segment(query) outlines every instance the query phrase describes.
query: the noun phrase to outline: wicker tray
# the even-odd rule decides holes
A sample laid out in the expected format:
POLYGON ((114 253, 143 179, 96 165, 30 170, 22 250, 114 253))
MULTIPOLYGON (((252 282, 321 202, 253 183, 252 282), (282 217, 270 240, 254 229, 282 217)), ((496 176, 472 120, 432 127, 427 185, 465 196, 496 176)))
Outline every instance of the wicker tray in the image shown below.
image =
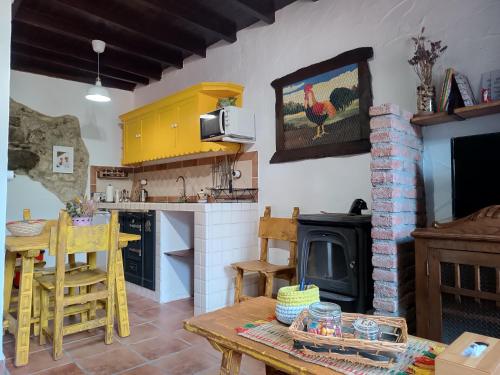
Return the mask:
POLYGON ((294 347, 309 355, 321 357, 326 357, 374 366, 386 368, 390 368, 395 362, 399 353, 403 353, 407 349, 408 335, 406 322, 404 318, 375 316, 351 313, 342 313, 343 338, 319 335, 305 331, 304 321, 308 314, 308 310, 303 310, 289 328, 289 332, 294 341, 294 347), (381 330, 389 331, 397 335, 396 341, 372 340, 367 340, 354 338, 354 334, 346 332, 355 320, 360 317, 364 317, 375 320, 378 323, 381 330))

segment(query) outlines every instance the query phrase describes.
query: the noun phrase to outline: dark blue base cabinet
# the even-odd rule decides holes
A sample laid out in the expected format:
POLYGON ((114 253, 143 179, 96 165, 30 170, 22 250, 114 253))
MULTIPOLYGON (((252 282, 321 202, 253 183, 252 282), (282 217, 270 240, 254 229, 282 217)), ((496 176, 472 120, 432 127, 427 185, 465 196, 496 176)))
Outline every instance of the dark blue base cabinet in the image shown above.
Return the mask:
POLYGON ((150 211, 146 212, 120 212, 119 216, 121 232, 136 234, 141 235, 141 240, 137 241, 129 242, 128 246, 122 249, 124 265, 125 280, 151 290, 155 290, 155 211, 150 211))

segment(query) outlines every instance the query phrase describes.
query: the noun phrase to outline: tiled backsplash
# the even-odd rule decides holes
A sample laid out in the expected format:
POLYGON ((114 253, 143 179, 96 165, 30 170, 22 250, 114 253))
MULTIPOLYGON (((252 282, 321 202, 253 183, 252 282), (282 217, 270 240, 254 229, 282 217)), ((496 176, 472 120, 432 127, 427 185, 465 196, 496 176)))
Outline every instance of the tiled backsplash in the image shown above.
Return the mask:
MULTIPOLYGON (((97 179, 97 171, 105 166, 92 166, 90 192, 104 192, 108 184, 112 184, 116 189, 124 189, 137 192, 140 188, 140 179, 147 179, 146 191, 147 189, 150 201, 177 201, 182 191, 182 181, 175 182, 180 175, 184 176, 186 183, 186 194, 194 201, 197 192, 213 185, 212 172, 212 165, 222 160, 225 156, 217 156, 145 166, 131 167, 128 179, 97 179)), ((233 180, 233 188, 258 188, 258 158, 257 151, 241 153, 234 168, 241 171, 241 178, 233 180)), ((228 155, 229 161, 233 160, 234 155, 228 155)))

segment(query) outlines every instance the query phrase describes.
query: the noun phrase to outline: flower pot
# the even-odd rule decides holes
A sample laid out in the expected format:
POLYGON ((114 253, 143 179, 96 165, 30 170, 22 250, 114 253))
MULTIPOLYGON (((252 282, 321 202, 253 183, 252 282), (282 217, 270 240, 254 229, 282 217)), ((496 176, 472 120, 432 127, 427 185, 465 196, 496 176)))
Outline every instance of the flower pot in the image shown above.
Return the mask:
POLYGON ((420 116, 431 115, 436 111, 435 96, 436 91, 434 86, 422 85, 417 87, 417 114, 420 116))
POLYGON ((90 226, 92 223, 92 217, 73 217, 72 220, 74 226, 90 226))

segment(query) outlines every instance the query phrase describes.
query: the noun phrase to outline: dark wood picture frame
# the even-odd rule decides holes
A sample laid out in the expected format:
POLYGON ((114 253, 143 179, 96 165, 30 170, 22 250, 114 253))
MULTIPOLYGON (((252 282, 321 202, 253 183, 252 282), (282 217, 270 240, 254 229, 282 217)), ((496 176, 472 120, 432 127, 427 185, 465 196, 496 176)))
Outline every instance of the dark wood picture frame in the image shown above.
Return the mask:
POLYGON ((280 163, 307 159, 365 153, 370 151, 370 145, 369 136, 370 132, 369 121, 369 109, 372 104, 371 75, 369 69, 368 60, 373 57, 373 49, 369 47, 363 47, 345 52, 333 58, 298 70, 288 75, 273 81, 270 85, 275 89, 276 101, 275 107, 276 121, 276 150, 269 163, 280 163), (358 64, 359 117, 362 133, 361 139, 349 142, 321 144, 301 148, 285 149, 283 88, 294 83, 352 64, 358 64))

